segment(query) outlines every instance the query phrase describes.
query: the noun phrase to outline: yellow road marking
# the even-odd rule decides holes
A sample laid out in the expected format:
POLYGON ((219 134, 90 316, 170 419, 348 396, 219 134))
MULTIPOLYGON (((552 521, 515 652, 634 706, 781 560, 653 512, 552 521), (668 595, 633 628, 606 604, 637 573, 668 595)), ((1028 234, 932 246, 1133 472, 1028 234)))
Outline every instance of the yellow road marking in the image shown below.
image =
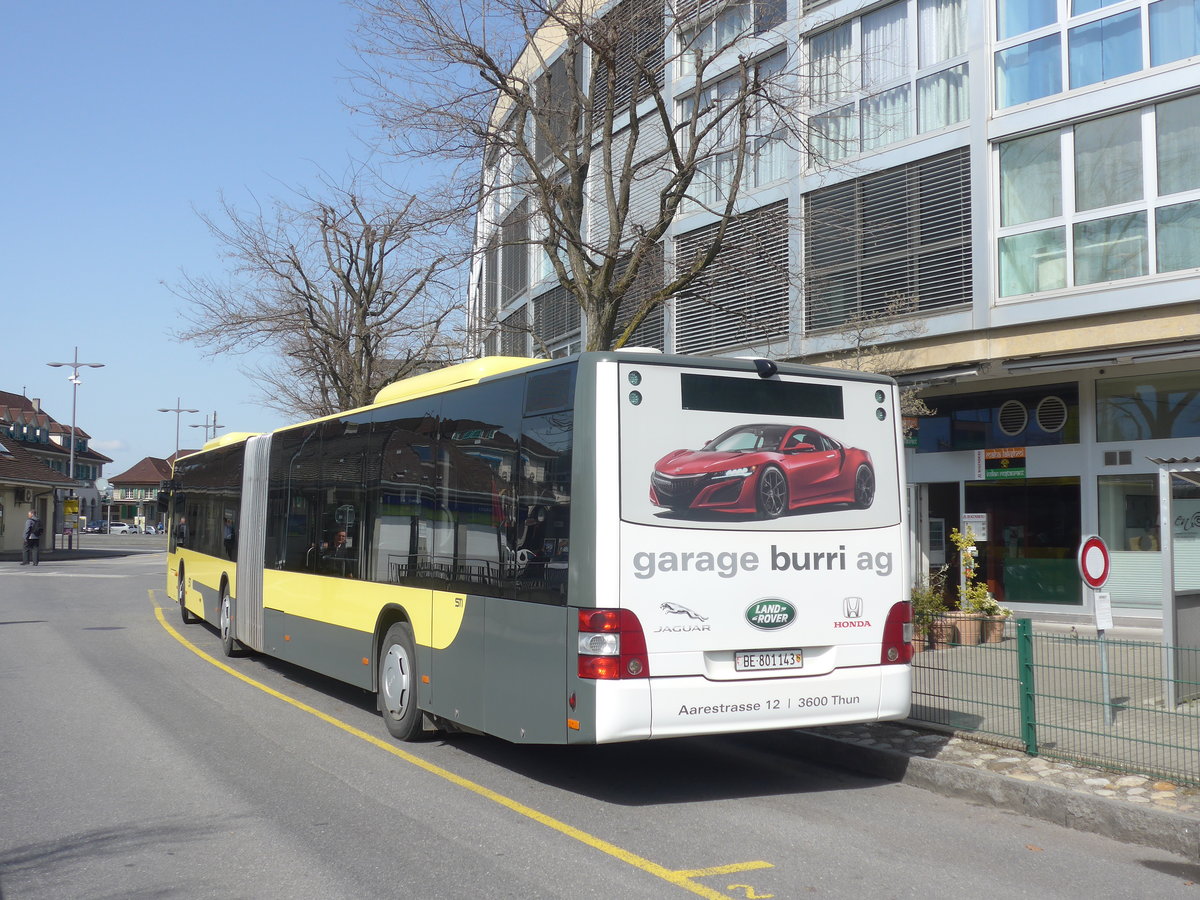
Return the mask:
POLYGON ((730 896, 693 881, 697 877, 772 867, 768 862, 753 862, 707 869, 671 870, 565 823, 410 753, 249 677, 207 653, 189 641, 166 620, 162 607, 156 602, 154 589, 148 591, 158 622, 176 641, 216 668, 261 691, 436 776, 487 799, 540 824, 696 895, 711 900, 733 900, 730 896))

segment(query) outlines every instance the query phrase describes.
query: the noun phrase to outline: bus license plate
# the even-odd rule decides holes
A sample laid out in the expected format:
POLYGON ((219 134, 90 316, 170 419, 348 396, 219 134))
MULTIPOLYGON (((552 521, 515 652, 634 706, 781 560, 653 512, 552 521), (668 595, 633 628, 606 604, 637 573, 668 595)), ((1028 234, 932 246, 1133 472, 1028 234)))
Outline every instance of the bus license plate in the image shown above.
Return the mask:
POLYGON ((767 670, 795 669, 802 668, 803 662, 802 649, 789 649, 787 650, 757 651, 737 651, 734 658, 735 670, 739 672, 767 670))

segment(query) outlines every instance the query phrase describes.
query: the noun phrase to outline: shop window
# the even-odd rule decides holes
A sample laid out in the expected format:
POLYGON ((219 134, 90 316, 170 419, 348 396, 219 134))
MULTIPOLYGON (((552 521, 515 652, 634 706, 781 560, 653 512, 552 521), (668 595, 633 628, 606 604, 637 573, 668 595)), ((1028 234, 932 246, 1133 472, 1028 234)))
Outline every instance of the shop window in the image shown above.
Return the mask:
POLYGON ((1110 594, 1114 607, 1160 609, 1162 578, 1160 550, 1158 480, 1156 475, 1101 475, 1097 479, 1098 493, 1099 534, 1109 547, 1111 558, 1110 578, 1103 589, 1110 594))
POLYGON ((1097 399, 1097 440, 1102 442, 1200 437, 1200 373, 1188 372, 1098 380, 1096 385, 1097 399))
POLYGON ((927 398, 928 404, 936 410, 934 414, 920 419, 917 437, 917 452, 939 452, 1027 446, 1042 446, 1079 443, 1078 391, 1076 384, 1061 384, 1027 389, 948 397, 927 398))

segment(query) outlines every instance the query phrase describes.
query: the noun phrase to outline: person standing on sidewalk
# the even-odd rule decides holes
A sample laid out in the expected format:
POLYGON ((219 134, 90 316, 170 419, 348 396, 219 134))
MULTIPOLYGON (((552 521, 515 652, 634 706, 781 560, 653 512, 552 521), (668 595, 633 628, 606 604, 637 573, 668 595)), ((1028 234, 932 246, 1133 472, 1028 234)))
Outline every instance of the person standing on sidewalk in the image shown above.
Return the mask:
POLYGON ((33 567, 39 564, 40 543, 43 532, 42 522, 33 509, 29 511, 24 533, 23 554, 22 565, 28 565, 32 561, 33 567))

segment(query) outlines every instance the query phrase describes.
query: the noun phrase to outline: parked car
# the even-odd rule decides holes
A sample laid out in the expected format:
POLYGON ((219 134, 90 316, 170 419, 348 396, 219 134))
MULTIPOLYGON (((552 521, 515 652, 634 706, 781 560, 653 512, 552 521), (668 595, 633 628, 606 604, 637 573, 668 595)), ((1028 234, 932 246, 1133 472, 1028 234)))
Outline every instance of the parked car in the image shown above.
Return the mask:
POLYGON ((107 529, 107 533, 112 534, 127 534, 132 533, 132 526, 123 522, 110 522, 107 529))

